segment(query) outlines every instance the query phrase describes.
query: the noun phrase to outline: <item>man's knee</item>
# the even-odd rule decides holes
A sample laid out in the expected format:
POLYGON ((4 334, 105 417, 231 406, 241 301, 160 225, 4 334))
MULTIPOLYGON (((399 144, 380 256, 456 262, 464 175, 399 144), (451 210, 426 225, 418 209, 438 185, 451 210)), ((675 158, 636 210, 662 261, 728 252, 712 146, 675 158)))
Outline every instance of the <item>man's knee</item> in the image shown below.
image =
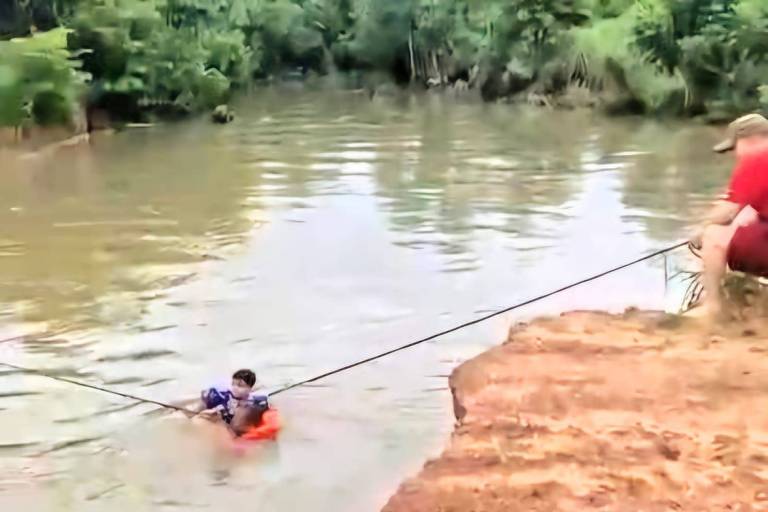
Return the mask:
POLYGON ((745 206, 738 214, 733 221, 733 225, 738 226, 746 226, 753 223, 757 222, 759 220, 759 216, 757 212, 753 207, 749 206, 745 206))

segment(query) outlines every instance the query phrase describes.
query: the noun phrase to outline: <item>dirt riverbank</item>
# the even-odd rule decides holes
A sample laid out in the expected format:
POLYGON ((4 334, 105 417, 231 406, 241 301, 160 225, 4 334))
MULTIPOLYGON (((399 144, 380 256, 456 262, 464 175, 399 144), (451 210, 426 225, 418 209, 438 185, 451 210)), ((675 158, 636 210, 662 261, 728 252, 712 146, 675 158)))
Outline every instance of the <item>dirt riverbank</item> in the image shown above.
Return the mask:
POLYGON ((459 366, 450 377, 457 423, 448 447, 440 457, 426 464, 420 474, 404 483, 384 508, 384 512, 467 511, 481 512, 602 510, 607 511, 739 511, 768 510, 768 323, 762 320, 735 323, 717 335, 661 313, 631 311, 619 316, 593 312, 575 312, 514 327, 505 343, 459 366))

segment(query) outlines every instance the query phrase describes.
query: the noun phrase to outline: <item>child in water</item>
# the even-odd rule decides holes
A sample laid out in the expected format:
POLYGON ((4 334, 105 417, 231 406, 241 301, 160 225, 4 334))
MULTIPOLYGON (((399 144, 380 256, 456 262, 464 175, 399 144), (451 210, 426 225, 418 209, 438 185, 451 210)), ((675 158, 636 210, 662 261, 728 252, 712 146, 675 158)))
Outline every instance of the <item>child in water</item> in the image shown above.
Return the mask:
POLYGON ((267 396, 252 393, 256 382, 256 377, 253 371, 246 369, 240 369, 233 374, 231 384, 229 388, 212 387, 202 391, 197 410, 199 416, 214 421, 220 418, 238 436, 252 425, 258 424, 264 412, 269 409, 267 396), (237 415, 237 421, 233 422, 237 415))

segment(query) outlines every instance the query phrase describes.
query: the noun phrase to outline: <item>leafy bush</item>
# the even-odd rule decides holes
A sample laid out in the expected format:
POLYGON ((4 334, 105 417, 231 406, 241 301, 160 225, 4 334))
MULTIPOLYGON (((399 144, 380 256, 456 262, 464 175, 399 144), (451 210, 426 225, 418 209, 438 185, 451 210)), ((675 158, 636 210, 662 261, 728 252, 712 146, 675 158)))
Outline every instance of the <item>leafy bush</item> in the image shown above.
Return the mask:
POLYGON ((365 65, 381 69, 390 69, 398 57, 404 58, 408 51, 408 42, 414 15, 415 0, 389 0, 385 2, 372 0, 364 2, 359 2, 355 14, 355 34, 351 44, 351 50, 356 59, 365 65))
POLYGON ((638 26, 638 12, 630 10, 617 17, 601 20, 589 26, 575 29, 571 31, 574 66, 581 66, 579 71, 589 87, 597 89, 612 88, 626 99, 638 101, 647 111, 658 111, 663 107, 668 107, 673 98, 684 98, 685 82, 679 73, 669 71, 648 52, 644 52, 637 39, 626 36, 632 33, 632 28, 638 26))
MULTIPOLYGON (((74 33, 70 39, 70 47, 86 51, 84 66, 99 84, 101 92, 129 96, 136 105, 174 105, 184 111, 193 111, 211 107, 227 99, 232 83, 244 83, 249 77, 250 53, 244 42, 245 36, 241 31, 215 31, 195 23, 196 27, 184 26, 176 28, 169 26, 161 15, 159 6, 147 0, 129 0, 118 3, 103 2, 83 12, 73 20, 74 33)), ((179 12, 171 17, 175 23, 190 19, 189 4, 178 6, 179 12)))
POLYGON ((6 126, 19 126, 27 117, 39 124, 65 124, 71 122, 88 75, 80 71, 80 62, 73 59, 66 45, 67 29, 59 28, 27 38, 13 39, 9 41, 0 42, 0 124, 6 126))

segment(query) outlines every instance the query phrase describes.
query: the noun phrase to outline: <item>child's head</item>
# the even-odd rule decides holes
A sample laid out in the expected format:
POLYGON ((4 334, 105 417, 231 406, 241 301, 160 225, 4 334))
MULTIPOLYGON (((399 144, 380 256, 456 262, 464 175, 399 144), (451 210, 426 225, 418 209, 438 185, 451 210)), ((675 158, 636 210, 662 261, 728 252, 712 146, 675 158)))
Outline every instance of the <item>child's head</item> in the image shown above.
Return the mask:
POLYGON ((253 371, 246 369, 242 369, 235 372, 232 376, 231 390, 236 399, 244 399, 248 397, 252 390, 256 382, 256 377, 253 371))

